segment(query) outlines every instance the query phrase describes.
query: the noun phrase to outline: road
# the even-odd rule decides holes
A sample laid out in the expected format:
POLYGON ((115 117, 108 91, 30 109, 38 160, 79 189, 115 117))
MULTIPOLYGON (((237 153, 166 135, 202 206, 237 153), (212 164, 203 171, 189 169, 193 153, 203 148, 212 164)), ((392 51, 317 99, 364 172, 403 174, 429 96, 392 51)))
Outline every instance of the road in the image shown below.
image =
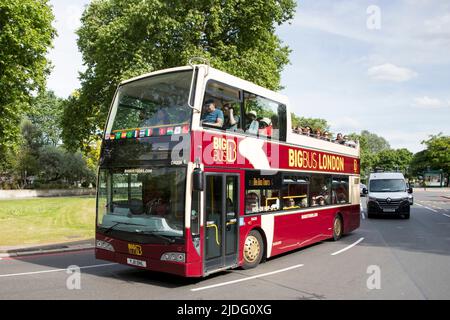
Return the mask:
POLYGON ((185 279, 163 274, 144 271, 95 259, 93 250, 12 258, 0 259, 0 299, 195 299, 351 299, 450 299, 450 196, 441 192, 416 192, 410 220, 388 217, 369 219, 362 214, 360 228, 336 242, 326 241, 271 259, 252 270, 230 270, 202 279, 185 279), (80 266, 81 280, 77 283, 66 270, 71 265, 80 266))

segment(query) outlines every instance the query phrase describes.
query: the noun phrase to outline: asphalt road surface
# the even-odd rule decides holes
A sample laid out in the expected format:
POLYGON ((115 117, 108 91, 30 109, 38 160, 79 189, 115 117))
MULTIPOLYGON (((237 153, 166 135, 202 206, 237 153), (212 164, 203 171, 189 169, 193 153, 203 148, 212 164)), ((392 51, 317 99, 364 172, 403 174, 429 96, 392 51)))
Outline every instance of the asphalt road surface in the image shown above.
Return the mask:
POLYGON ((95 259, 93 250, 12 258, 0 259, 0 299, 209 299, 252 299, 450 299, 450 194, 435 192, 415 192, 415 201, 409 220, 393 217, 382 217, 368 220, 366 214, 361 214, 361 227, 337 242, 326 241, 271 259, 252 270, 232 270, 219 273, 204 279, 185 279, 164 274, 144 271, 129 267, 95 259), (80 267, 79 281, 66 271, 72 265, 80 267))

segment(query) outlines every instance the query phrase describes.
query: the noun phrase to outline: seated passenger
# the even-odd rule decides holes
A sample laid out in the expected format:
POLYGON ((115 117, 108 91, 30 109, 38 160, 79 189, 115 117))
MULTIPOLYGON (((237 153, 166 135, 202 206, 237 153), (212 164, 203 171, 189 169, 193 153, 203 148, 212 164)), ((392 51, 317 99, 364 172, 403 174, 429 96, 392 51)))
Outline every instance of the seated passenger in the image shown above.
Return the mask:
POLYGON ((316 129, 313 136, 319 139, 321 138, 322 134, 320 129, 316 129))
POLYGON ((307 127, 303 128, 303 132, 301 132, 305 135, 310 136, 311 134, 311 128, 309 126, 305 126, 307 127))
POLYGON ((334 142, 340 144, 344 144, 345 142, 343 138, 342 133, 338 133, 336 139, 335 138, 334 142))
POLYGON ((233 106, 227 103, 228 104, 224 104, 223 108, 224 118, 224 123, 223 127, 225 130, 236 131, 238 128, 240 119, 238 115, 234 115, 234 110, 233 106))
POLYGON ((145 127, 152 126, 156 126, 161 125, 170 124, 169 116, 167 110, 167 108, 161 107, 150 117, 147 117, 145 112, 141 111, 140 117, 141 121, 141 126, 145 127))
POLYGON ((260 120, 259 121, 259 129, 258 131, 259 135, 264 136, 271 137, 272 135, 272 127, 270 119, 269 119, 265 117, 260 120))
POLYGON ((292 198, 286 198, 288 199, 284 199, 284 204, 283 209, 290 209, 295 207, 295 200, 292 198))
POLYGON ((256 111, 252 111, 254 110, 250 111, 249 111, 246 116, 246 132, 253 134, 257 134, 259 128, 259 124, 257 120, 256 121, 257 115, 256 111))
POLYGON ((223 125, 224 120, 224 116, 222 110, 216 108, 216 103, 212 100, 207 100, 204 105, 204 109, 203 114, 201 119, 202 123, 203 124, 207 124, 208 126, 212 126, 221 128, 223 125))
POLYGON ((327 131, 326 130, 323 134, 322 139, 324 140, 331 141, 331 133, 327 131))
POLYGON ((308 201, 306 197, 302 199, 301 202, 301 207, 304 208, 308 207, 308 201))
POLYGON ((246 207, 246 213, 258 212, 259 210, 259 199, 258 195, 254 192, 251 192, 246 195, 246 199, 245 203, 246 207))

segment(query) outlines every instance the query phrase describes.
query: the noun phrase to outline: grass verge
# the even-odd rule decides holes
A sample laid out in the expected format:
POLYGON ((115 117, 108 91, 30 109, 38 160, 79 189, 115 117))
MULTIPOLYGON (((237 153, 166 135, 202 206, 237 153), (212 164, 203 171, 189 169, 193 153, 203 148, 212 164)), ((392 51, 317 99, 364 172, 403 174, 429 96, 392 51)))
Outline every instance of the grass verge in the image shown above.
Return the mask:
POLYGON ((60 242, 77 241, 94 237, 95 225, 95 197, 58 197, 54 198, 41 198, 10 200, 4 200, 0 201, 0 246, 35 245, 60 242))

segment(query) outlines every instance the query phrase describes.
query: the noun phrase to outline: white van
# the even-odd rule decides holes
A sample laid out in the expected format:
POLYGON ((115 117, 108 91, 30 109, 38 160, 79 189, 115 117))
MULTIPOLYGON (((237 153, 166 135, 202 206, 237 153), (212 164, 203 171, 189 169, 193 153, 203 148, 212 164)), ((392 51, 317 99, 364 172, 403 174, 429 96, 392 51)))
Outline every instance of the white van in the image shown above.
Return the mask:
POLYGON ((401 215, 408 220, 410 216, 410 203, 408 195, 412 193, 412 189, 407 187, 405 179, 402 173, 394 172, 378 172, 376 173, 371 173, 369 178, 368 189, 364 189, 362 192, 366 194, 367 212, 368 218, 372 217, 376 214, 396 214, 401 215))

